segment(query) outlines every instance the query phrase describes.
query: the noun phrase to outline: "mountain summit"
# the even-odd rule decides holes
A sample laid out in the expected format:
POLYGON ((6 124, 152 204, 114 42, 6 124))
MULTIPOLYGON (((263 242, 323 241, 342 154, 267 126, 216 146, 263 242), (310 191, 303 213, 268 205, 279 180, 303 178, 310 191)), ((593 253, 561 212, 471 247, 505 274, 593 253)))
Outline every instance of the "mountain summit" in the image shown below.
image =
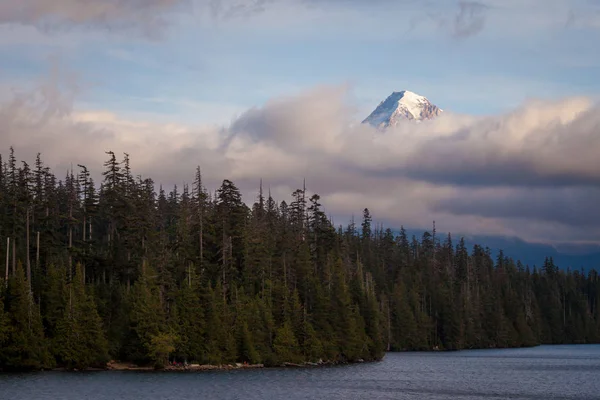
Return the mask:
POLYGON ((394 92, 375 109, 363 122, 378 128, 384 128, 397 125, 400 120, 405 119, 418 121, 432 119, 439 115, 443 111, 431 102, 425 97, 409 91, 406 90, 398 92, 394 92))

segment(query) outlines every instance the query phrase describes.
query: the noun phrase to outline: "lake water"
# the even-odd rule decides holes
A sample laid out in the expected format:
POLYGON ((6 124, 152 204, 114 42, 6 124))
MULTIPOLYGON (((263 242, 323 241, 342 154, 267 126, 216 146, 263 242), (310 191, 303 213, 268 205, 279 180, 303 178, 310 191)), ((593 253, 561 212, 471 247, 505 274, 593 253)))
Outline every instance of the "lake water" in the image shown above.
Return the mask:
POLYGON ((337 367, 302 369, 273 369, 208 372, 95 372, 79 373, 47 372, 23 374, 0 374, 0 399, 54 400, 89 399, 97 400, 164 399, 182 400, 189 399, 449 399, 600 399, 600 345, 576 345, 572 346, 542 346, 528 349, 476 350, 447 353, 388 353, 382 362, 337 367))

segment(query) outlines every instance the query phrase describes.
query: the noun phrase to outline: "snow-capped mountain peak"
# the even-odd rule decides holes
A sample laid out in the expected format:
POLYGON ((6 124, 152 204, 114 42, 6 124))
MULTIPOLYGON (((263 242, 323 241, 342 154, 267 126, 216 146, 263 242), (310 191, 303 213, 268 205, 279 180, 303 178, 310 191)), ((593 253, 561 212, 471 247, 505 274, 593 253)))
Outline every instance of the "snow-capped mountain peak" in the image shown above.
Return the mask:
POLYGON ((398 92, 393 92, 386 100, 382 101, 379 105, 363 122, 379 128, 383 128, 397 125, 400 120, 405 119, 418 121, 432 119, 439 115, 443 110, 434 105, 425 97, 410 91, 405 90, 398 92))

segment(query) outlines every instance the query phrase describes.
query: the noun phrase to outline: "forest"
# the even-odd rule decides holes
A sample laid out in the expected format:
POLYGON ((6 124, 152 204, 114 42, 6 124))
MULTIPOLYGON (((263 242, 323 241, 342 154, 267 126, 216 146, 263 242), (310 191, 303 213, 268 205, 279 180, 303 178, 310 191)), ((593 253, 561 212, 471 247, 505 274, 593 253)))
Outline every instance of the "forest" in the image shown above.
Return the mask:
POLYGON ((294 191, 289 199, 278 202, 257 182, 256 198, 247 206, 235 184, 226 178, 212 193, 204 186, 199 166, 193 183, 167 192, 150 178, 133 175, 128 154, 107 153, 100 182, 95 182, 86 166, 80 165, 58 178, 39 155, 32 165, 17 159, 12 148, 0 161, 0 258, 3 271, 0 277, 0 371, 103 367, 112 359, 161 368, 173 361, 217 365, 237 362, 262 363, 266 366, 319 361, 338 363, 381 360, 386 351, 450 350, 600 342, 600 280, 597 272, 558 268, 550 257, 530 267, 479 245, 467 250, 463 239, 437 233, 434 225, 420 237, 408 237, 404 229, 393 230, 374 223, 367 207, 359 220, 336 226, 326 214, 317 194, 309 195, 305 187, 294 191))

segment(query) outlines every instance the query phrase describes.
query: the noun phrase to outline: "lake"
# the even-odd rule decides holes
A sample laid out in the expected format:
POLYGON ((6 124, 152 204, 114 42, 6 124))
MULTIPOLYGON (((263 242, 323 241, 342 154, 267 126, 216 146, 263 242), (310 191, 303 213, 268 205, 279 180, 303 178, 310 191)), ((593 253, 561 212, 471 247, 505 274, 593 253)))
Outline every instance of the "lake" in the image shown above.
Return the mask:
POLYGON ((339 399, 586 399, 600 399, 600 345, 568 345, 564 346, 544 346, 522 349, 478 350, 444 353, 388 353, 382 362, 346 366, 302 369, 269 369, 208 372, 146 372, 116 371, 79 373, 47 372, 20 374, 0 374, 0 399, 50 400, 91 399, 95 400, 166 399, 339 399))

